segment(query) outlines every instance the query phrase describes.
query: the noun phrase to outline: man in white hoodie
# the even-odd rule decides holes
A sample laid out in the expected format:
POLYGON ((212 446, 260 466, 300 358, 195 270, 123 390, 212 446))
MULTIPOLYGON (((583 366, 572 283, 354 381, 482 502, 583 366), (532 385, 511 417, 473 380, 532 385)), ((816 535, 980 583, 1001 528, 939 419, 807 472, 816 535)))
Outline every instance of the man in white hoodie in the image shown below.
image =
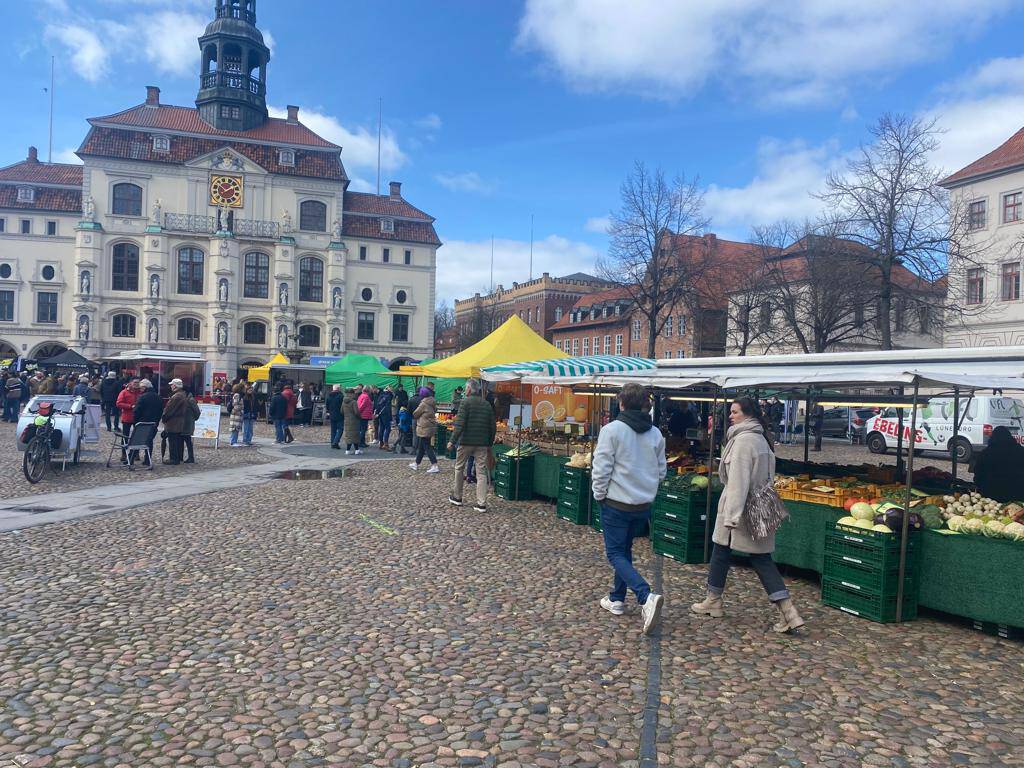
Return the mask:
POLYGON ((650 634, 659 624, 663 597, 654 592, 632 564, 632 541, 648 527, 653 503, 660 483, 666 475, 665 441, 660 431, 653 425, 649 412, 650 404, 647 392, 639 384, 626 384, 618 396, 619 416, 601 429, 593 458, 592 475, 592 490, 594 498, 601 506, 601 520, 607 557, 614 571, 613 590, 600 601, 600 606, 615 615, 624 614, 627 588, 634 592, 641 607, 644 635, 650 634))

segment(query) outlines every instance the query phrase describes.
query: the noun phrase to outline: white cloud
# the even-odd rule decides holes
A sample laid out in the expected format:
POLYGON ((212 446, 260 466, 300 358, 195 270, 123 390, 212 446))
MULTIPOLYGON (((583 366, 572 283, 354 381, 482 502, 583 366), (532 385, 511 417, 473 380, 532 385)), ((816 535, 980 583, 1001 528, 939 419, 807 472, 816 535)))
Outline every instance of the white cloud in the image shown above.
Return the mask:
POLYGON ((66 49, 70 57, 71 65, 79 76, 90 82, 97 82, 108 73, 109 63, 109 52, 95 32, 82 26, 74 25, 47 25, 44 34, 47 39, 58 43, 66 49))
MULTIPOLYGON (((312 110, 300 109, 299 120, 317 134, 342 147, 342 159, 348 169, 376 172, 378 154, 377 135, 376 129, 371 129, 363 126, 345 127, 336 117, 312 110)), ((403 166, 409 159, 399 146, 397 138, 391 130, 385 127, 381 137, 381 172, 392 172, 403 166)), ((288 112, 285 108, 269 106, 268 111, 272 117, 286 117, 288 112)))
POLYGON ((966 36, 976 32, 1013 3, 1009 0, 942 0, 923 9, 919 2, 893 3, 889 0, 794 0, 785 4, 768 0, 714 0, 668 3, 658 0, 527 0, 516 43, 523 49, 538 52, 569 82, 580 89, 640 92, 664 98, 693 94, 712 79, 727 89, 757 94, 758 99, 792 105, 840 99, 849 81, 887 75, 899 69, 940 57, 966 36))
POLYGON ((54 162, 72 164, 82 164, 83 161, 75 154, 76 148, 70 147, 58 151, 54 157, 54 162))
POLYGON ((603 217, 594 217, 588 218, 584 225, 584 229, 589 232, 605 235, 607 234, 610 226, 610 219, 607 215, 603 217))
POLYGON ((475 171, 459 173, 442 173, 434 175, 435 180, 444 187, 452 191, 482 194, 488 194, 493 191, 494 185, 483 180, 475 171))
POLYGON ((442 119, 435 113, 430 113, 414 121, 414 125, 419 128, 432 131, 440 130, 442 126, 442 119))
POLYGON ((711 184, 706 191, 706 211, 711 220, 711 227, 716 232, 739 238, 746 237, 752 227, 771 223, 783 219, 800 220, 813 217, 822 210, 822 202, 812 195, 822 189, 824 180, 829 170, 841 168, 843 159, 836 144, 831 142, 820 146, 809 146, 799 142, 783 142, 771 139, 763 139, 758 148, 758 170, 749 183, 738 187, 728 187, 711 184))
MULTIPOLYGON (((469 241, 449 239, 441 235, 445 245, 437 253, 438 300, 467 298, 478 292, 485 293, 490 284, 491 240, 469 241)), ((598 251, 590 245, 555 235, 535 241, 533 245, 533 276, 538 277, 545 271, 555 275, 565 275, 580 271, 593 274, 598 251)), ((495 239, 494 244, 494 284, 511 288, 513 281, 524 282, 529 279, 530 241, 495 239)))

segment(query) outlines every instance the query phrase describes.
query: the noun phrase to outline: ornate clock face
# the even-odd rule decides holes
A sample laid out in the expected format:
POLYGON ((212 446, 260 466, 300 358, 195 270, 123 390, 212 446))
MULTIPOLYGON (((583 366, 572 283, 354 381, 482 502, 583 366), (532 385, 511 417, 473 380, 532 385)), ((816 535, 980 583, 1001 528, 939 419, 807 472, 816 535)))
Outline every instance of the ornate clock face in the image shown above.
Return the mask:
POLYGON ((243 179, 237 176, 213 175, 210 182, 210 200, 212 205, 218 206, 241 207, 243 203, 243 179))

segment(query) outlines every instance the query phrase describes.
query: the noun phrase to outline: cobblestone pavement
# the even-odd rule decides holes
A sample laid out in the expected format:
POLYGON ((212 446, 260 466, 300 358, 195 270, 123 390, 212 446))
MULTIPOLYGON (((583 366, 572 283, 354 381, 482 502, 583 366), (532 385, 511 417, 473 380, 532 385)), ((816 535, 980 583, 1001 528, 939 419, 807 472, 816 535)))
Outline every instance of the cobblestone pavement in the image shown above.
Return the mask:
MULTIPOLYGON (((0 536, 0 765, 70 766, 453 766, 638 766, 651 644, 639 636, 639 616, 612 617, 596 605, 609 580, 597 533, 555 519, 550 504, 493 501, 486 516, 446 505, 450 473, 413 475, 400 461, 356 466, 344 480, 287 482, 231 491, 0 536)), ((813 584, 792 584, 811 628, 800 638, 770 636, 768 607, 752 573, 738 569, 729 583, 727 619, 701 621, 685 612, 703 582, 703 568, 664 562, 667 613, 660 651, 659 723, 656 762, 663 765, 803 766, 1024 765, 1024 745, 1017 734, 1023 647, 929 619, 898 627, 870 624, 818 606, 813 584)), ((638 543, 638 563, 647 575, 654 569, 648 544, 638 543)))

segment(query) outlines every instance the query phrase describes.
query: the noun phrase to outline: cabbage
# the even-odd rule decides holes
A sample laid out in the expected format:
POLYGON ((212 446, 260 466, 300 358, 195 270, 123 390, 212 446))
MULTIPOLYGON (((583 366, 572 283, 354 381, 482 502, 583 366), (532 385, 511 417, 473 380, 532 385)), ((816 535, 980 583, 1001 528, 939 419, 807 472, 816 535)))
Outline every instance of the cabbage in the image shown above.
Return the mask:
POLYGON ((855 524, 857 528, 872 529, 874 524, 872 519, 857 519, 855 524))
POLYGON ((961 531, 965 533, 976 534, 981 534, 984 528, 985 524, 980 518, 970 518, 965 522, 961 528, 961 531))
POLYGON ((882 524, 877 524, 872 527, 873 531, 891 534, 893 533, 893 530, 886 525, 882 524))
POLYGON ((857 519, 851 516, 848 516, 841 518, 837 521, 837 525, 854 526, 856 525, 856 521, 857 519))
POLYGON ((963 525, 968 521, 966 517, 959 515, 953 515, 946 522, 947 527, 951 530, 957 532, 961 531, 963 525))
POLYGON ((1024 541, 1024 524, 1016 522, 1012 522, 1005 526, 1002 533, 1004 537, 1017 541, 1024 541))
POLYGON ((986 524, 982 532, 986 537, 1002 538, 1005 525, 997 520, 992 520, 986 524))
POLYGON ((853 505, 850 510, 851 516, 859 520, 869 520, 873 519, 875 515, 875 511, 870 504, 862 502, 853 505))

